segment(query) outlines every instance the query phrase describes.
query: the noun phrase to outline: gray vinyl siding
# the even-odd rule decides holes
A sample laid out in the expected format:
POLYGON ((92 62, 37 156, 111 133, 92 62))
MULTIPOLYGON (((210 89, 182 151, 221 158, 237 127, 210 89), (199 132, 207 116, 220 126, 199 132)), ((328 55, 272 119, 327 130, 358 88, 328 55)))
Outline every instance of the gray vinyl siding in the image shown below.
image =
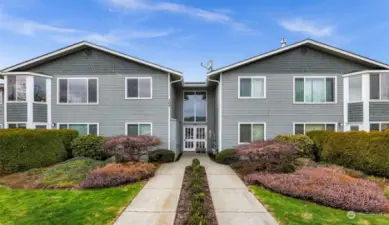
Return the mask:
POLYGON ((370 113, 369 117, 370 121, 375 122, 383 121, 385 122, 389 121, 389 102, 370 102, 369 113, 370 113))
POLYGON ((172 85, 171 84, 170 93, 170 99, 171 97, 170 102, 171 114, 171 118, 176 118, 176 109, 175 111, 176 105, 176 88, 172 85))
POLYGON ((34 103, 33 106, 33 122, 39 122, 46 123, 47 121, 47 104, 40 104, 34 103))
POLYGON ((7 121, 10 122, 27 122, 27 103, 7 103, 7 121))
POLYGON ((109 54, 96 50, 92 50, 92 55, 88 55, 83 51, 76 52, 45 64, 28 69, 29 71, 52 75, 54 78, 52 82, 52 117, 53 123, 99 123, 99 129, 100 135, 108 136, 125 135, 125 122, 152 122, 152 134, 161 138, 161 148, 168 148, 168 123, 170 122, 168 116, 168 74, 109 54), (67 77, 97 77, 99 85, 99 104, 95 105, 61 105, 57 104, 57 79, 67 77), (125 99, 125 77, 152 77, 152 99, 143 100, 135 99, 129 100, 125 99))
MULTIPOLYGON (((352 71, 370 69, 367 67, 308 47, 305 53, 299 48, 259 61, 252 63, 224 73, 221 78, 222 82, 222 149, 233 147, 238 145, 238 122, 262 122, 266 123, 266 138, 271 139, 280 134, 288 134, 293 133, 293 122, 343 122, 343 83, 342 74, 352 71), (293 76, 337 76, 337 104, 293 104, 293 76), (238 99, 238 76, 266 76, 267 88, 266 99, 238 99)), ((343 127, 338 127, 338 131, 342 131, 343 127)))
POLYGON ((357 102, 359 103, 348 103, 348 122, 362 122, 363 120, 363 103, 361 102, 357 102))
POLYGON ((210 138, 209 132, 212 132, 213 136, 216 134, 215 123, 215 107, 216 103, 215 98, 215 91, 213 90, 208 90, 207 93, 207 128, 208 130, 207 135, 208 139, 207 144, 209 149, 210 148, 212 147, 212 138, 210 138))

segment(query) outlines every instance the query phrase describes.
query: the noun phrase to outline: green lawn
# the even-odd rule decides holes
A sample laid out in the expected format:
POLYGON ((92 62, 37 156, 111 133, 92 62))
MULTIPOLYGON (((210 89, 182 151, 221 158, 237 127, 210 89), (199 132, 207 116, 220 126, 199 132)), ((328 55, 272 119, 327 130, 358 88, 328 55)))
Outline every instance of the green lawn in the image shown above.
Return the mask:
POLYGON ((330 208, 306 201, 296 199, 278 194, 257 186, 250 186, 250 188, 255 195, 265 206, 277 220, 280 224, 285 225, 339 225, 382 225, 389 224, 389 216, 374 214, 357 214, 355 219, 351 220, 347 218, 347 211, 330 208))
POLYGON ((28 225, 33 224, 46 225, 63 225, 67 224, 72 225, 85 224, 102 225, 110 224, 117 216, 121 209, 127 205, 138 193, 146 182, 140 182, 133 184, 120 187, 92 190, 12 190, 5 187, 0 187, 0 225, 28 225))

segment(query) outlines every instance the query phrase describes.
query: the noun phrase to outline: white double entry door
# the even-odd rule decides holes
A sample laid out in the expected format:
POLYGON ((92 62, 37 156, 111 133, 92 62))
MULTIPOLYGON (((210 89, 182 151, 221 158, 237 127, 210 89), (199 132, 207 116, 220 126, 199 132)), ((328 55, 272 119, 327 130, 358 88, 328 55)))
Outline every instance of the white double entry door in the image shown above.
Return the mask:
POLYGON ((184 151, 194 151, 197 149, 206 149, 207 147, 207 126, 205 125, 184 125, 183 129, 184 145, 184 151))

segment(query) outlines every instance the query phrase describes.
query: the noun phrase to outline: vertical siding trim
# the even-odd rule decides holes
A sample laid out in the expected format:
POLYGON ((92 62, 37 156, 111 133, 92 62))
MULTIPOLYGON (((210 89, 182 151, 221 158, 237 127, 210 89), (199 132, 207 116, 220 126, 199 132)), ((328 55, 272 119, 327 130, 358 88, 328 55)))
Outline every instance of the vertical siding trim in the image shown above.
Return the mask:
POLYGON ((46 94, 47 112, 47 125, 48 129, 52 129, 52 83, 51 79, 46 79, 46 94))
POLYGON ((4 76, 4 102, 3 100, 4 108, 4 126, 2 127, 7 128, 8 128, 7 113, 8 96, 8 76, 4 76))
POLYGON ((369 108, 370 84, 370 74, 363 74, 362 77, 362 92, 363 110, 363 130, 368 131, 370 131, 370 122, 369 124, 370 116, 369 108))
POLYGON ((171 118, 170 120, 171 116, 171 83, 170 79, 171 81, 170 73, 168 73, 168 148, 170 151, 171 147, 171 118))
POLYGON ((219 92, 219 152, 223 151, 222 150, 222 75, 224 74, 220 73, 220 78, 219 85, 220 83, 219 92))
POLYGON ((26 92, 27 110, 27 122, 26 127, 30 129, 34 129, 35 127, 33 123, 33 111, 34 93, 34 77, 32 76, 26 76, 26 92))
POLYGON ((348 77, 344 77, 343 80, 343 116, 344 120, 343 125, 343 129, 345 132, 349 130, 347 125, 348 121, 348 112, 349 94, 349 79, 348 77))

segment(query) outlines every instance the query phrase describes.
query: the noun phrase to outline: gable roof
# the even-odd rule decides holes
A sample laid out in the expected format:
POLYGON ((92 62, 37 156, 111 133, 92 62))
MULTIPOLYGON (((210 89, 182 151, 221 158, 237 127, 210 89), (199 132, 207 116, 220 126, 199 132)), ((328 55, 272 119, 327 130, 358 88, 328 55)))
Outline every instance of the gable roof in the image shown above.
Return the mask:
POLYGON ((143 60, 117 51, 91 43, 86 41, 82 41, 66 47, 60 49, 43 55, 37 57, 4 69, 3 72, 9 72, 23 67, 50 60, 64 54, 88 47, 99 50, 112 55, 144 65, 158 70, 173 74, 180 76, 183 76, 182 72, 177 71, 166 67, 143 60))
POLYGON ((310 46, 330 53, 338 55, 341 57, 355 60, 367 64, 373 65, 382 68, 389 69, 389 65, 360 55, 344 50, 310 39, 308 39, 295 43, 285 47, 279 48, 275 50, 267 52, 257 56, 226 66, 210 72, 209 71, 208 76, 217 74, 228 71, 241 66, 257 61, 270 57, 274 55, 282 53, 286 51, 294 49, 304 45, 310 46))

